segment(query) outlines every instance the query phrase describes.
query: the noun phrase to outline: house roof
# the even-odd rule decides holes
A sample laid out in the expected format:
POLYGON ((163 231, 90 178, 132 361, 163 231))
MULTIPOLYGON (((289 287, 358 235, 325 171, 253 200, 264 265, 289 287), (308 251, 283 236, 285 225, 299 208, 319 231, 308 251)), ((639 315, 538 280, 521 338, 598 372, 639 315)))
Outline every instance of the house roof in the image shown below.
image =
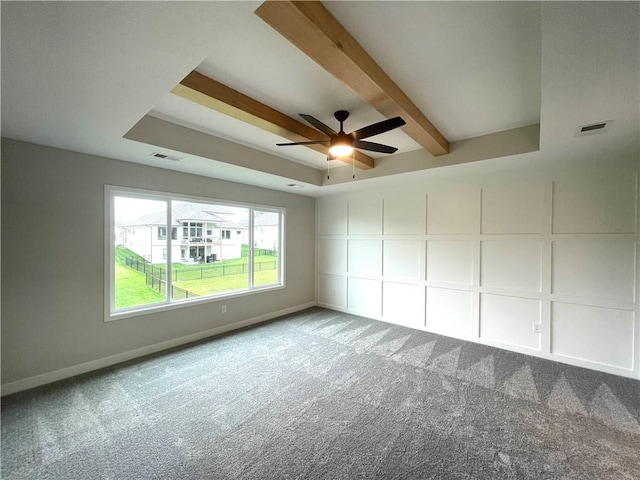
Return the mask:
POLYGON ((361 189, 365 185, 388 186, 422 178, 490 171, 497 166, 514 169, 568 159, 639 158, 640 57, 638 53, 640 2, 326 2, 325 7, 416 106, 451 142, 451 154, 434 158, 423 149, 401 128, 370 140, 399 147, 397 154, 378 158, 374 169, 357 171, 354 181, 350 167, 331 161, 332 173, 327 179, 325 156, 304 147, 275 147, 287 139, 175 95, 172 91, 193 69, 293 119, 306 112, 335 129, 334 110, 345 109, 352 112, 344 127, 348 131, 384 119, 382 114, 254 14, 261 2, 2 2, 2 136, 137 163, 314 196, 361 189), (615 122, 606 134, 582 138, 573 136, 578 126, 611 119, 615 122), (152 156, 156 152, 177 156, 182 160, 174 162, 152 156), (288 184, 304 186, 292 191, 288 184))
POLYGON ((221 215, 232 215, 236 213, 234 212, 228 208, 220 205, 217 205, 213 204, 215 205, 207 205, 206 211, 209 213, 221 215))
POLYGON ((277 213, 271 212, 256 211, 254 218, 254 226, 275 226, 279 225, 279 216, 277 213))
MULTIPOLYGON (((226 219, 213 213, 208 205, 206 211, 197 205, 185 203, 175 203, 172 209, 172 225, 179 226, 187 222, 201 222, 218 223, 222 224, 228 221, 226 219)), ((126 223, 125 226, 129 227, 143 225, 166 225, 166 212, 160 211, 139 217, 126 223)), ((216 207, 212 210, 218 210, 224 207, 216 207)))

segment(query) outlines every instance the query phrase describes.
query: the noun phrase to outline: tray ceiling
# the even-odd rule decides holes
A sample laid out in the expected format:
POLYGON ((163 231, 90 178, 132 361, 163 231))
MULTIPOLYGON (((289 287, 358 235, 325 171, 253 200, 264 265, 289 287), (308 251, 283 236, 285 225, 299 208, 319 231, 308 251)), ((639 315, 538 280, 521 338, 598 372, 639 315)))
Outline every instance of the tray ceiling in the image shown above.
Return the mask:
MULTIPOLYGON (((3 136, 112 158, 283 190, 291 180, 304 183, 310 196, 332 191, 325 179, 326 156, 304 147, 275 147, 285 139, 170 93, 193 69, 293 118, 305 112, 336 128, 333 112, 344 108, 352 113, 345 126, 347 132, 384 119, 382 114, 254 14, 262 2, 2 2, 2 118, 3 136), (179 162, 160 162, 149 155, 160 148, 183 159, 179 162)), ((638 4, 614 2, 607 7, 589 2, 551 3, 529 2, 392 2, 345 1, 324 3, 326 8, 452 144, 452 154, 434 157, 400 129, 370 139, 400 148, 393 156, 372 155, 380 164, 358 176, 357 180, 408 172, 409 165, 443 166, 523 153, 533 161, 614 151, 622 155, 637 151, 638 111, 638 69, 637 42, 638 4), (575 126, 610 119, 615 121, 608 135, 576 143, 575 126), (506 152, 485 146, 500 141, 506 152), (522 146, 508 146, 520 137, 522 146)))

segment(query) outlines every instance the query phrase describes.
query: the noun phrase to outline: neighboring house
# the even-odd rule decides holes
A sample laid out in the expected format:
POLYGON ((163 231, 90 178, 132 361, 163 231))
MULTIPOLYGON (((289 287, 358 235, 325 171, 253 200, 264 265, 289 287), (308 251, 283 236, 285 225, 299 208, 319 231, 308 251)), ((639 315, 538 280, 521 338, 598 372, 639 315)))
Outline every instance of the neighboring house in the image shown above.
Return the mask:
MULTIPOLYGON (((171 247, 172 261, 188 263, 199 262, 213 262, 221 260, 237 258, 241 257, 242 243, 246 235, 247 227, 228 220, 232 213, 223 207, 207 205, 205 209, 200 204, 180 203, 172 206, 171 247)), ((124 245, 151 263, 160 263, 167 259, 168 244, 165 212, 156 212, 131 221, 124 225, 124 245)))
POLYGON ((116 220, 115 219, 114 226, 114 237, 115 245, 118 246, 124 245, 125 241, 125 229, 122 224, 123 223, 116 220))
POLYGON ((241 245, 248 244, 248 227, 232 222, 227 222, 221 227, 220 244, 221 258, 225 259, 236 258, 240 257, 242 253, 241 245))
POLYGON ((256 211, 254 219, 254 247, 257 248, 271 250, 277 252, 279 251, 279 232, 280 226, 278 213, 272 212, 256 211))

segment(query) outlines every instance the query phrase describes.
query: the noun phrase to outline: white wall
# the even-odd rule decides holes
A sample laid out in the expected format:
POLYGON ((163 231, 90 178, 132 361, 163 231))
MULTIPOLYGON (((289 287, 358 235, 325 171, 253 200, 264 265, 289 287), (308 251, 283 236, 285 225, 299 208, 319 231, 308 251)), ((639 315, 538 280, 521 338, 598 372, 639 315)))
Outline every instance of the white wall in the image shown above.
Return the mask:
POLYGON ((587 164, 583 162, 518 172, 514 169, 491 174, 458 176, 419 183, 409 181, 400 188, 371 189, 348 195, 318 199, 317 208, 317 297, 323 306, 554 360, 640 379, 640 327, 638 323, 638 279, 637 160, 629 159, 587 164), (534 323, 539 325, 540 333, 534 333, 534 323))
POLYGON ((2 371, 3 393, 49 381, 160 348, 169 346, 244 322, 270 318, 280 312, 291 311, 314 304, 314 236, 315 200, 311 198, 123 162, 10 140, 2 139, 2 371), (110 322, 104 322, 104 253, 105 249, 104 184, 141 188, 208 197, 213 191, 219 199, 271 205, 286 208, 286 288, 240 297, 223 299, 228 311, 222 315, 220 302, 211 302, 110 322), (46 234, 45 238, 33 235, 33 225, 39 225, 46 234))

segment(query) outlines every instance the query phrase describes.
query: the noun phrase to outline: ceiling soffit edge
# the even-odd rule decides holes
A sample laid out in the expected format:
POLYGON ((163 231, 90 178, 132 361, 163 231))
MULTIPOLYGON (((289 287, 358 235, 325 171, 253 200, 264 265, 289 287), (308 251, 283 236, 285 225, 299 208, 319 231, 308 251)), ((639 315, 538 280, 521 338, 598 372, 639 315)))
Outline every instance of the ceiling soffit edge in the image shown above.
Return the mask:
MULTIPOLYGON (((446 167, 536 152, 540 151, 540 123, 458 141, 451 143, 451 152, 445 157, 433 157, 423 150, 416 150, 378 159, 376 169, 357 174, 357 180, 369 180, 443 167, 446 167)), ((351 170, 347 167, 341 167, 332 170, 330 179, 324 179, 322 187, 353 181, 351 170)))
POLYGON ((277 176, 298 182, 319 186, 321 185, 322 172, 314 168, 293 162, 271 154, 264 152, 227 140, 207 134, 161 119, 146 115, 123 136, 126 139, 154 146, 229 164, 277 176))

